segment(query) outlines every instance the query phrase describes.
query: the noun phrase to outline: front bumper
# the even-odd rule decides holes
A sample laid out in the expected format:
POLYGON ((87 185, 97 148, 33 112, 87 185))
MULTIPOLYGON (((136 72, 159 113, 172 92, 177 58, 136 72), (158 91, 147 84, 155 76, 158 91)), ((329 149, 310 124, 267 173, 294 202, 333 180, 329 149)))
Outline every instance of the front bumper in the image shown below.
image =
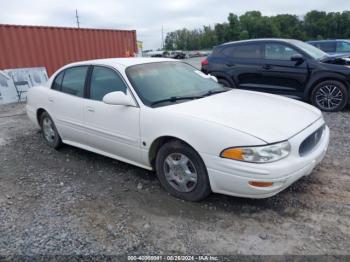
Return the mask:
POLYGON ((289 156, 281 160, 275 162, 263 164, 258 164, 242 162, 205 154, 201 154, 207 168, 212 191, 218 193, 235 196, 251 198, 266 198, 274 195, 283 190, 302 177, 308 175, 312 172, 316 165, 320 163, 325 156, 329 141, 329 128, 326 126, 319 142, 307 155, 301 157, 299 154, 299 146, 306 138, 324 124, 324 120, 320 119, 301 132, 289 139, 292 149, 289 156), (249 181, 273 182, 272 187, 255 187, 250 185, 249 181))

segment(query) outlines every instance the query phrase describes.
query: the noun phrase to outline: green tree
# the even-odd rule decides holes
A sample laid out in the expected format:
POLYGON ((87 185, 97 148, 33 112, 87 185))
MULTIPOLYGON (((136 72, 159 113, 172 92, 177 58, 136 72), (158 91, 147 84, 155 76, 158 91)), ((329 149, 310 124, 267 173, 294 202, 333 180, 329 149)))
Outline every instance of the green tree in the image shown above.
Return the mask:
POLYGON ((249 35, 248 31, 245 30, 241 32, 239 36, 240 40, 244 40, 249 39, 249 35))
POLYGON ((284 38, 301 39, 305 39, 305 34, 304 32, 302 23, 296 15, 284 14, 280 14, 282 15, 277 15, 271 18, 273 23, 276 30, 276 37, 284 38))
POLYGON ((344 11, 336 17, 337 23, 337 36, 334 37, 336 38, 350 38, 350 11, 344 11))
POLYGON ((203 29, 203 36, 201 44, 201 48, 199 49, 203 49, 212 48, 217 42, 217 38, 214 30, 209 26, 204 26, 203 29))
POLYGON ((168 33, 165 40, 165 48, 169 50, 177 49, 190 50, 197 50, 211 48, 216 45, 226 42, 246 39, 270 37, 290 38, 303 40, 335 38, 350 38, 350 11, 336 12, 330 12, 328 13, 315 10, 307 13, 304 17, 300 17, 290 14, 281 14, 274 16, 264 16, 258 11, 249 11, 239 17, 233 13, 229 13, 226 22, 218 23, 213 27, 209 26, 204 26, 200 29, 189 30, 183 29, 168 33))
POLYGON ((229 31, 229 25, 226 23, 218 23, 220 24, 216 24, 214 28, 217 40, 218 43, 222 43, 226 42, 230 40, 229 31))
POLYGON ((305 32, 308 38, 310 39, 320 37, 321 39, 323 38, 327 38, 327 16, 326 12, 323 12, 314 10, 309 12, 305 15, 304 22, 305 32))
POLYGON ((239 18, 242 30, 244 30, 248 32, 249 36, 249 38, 257 38, 274 37, 278 34, 277 30, 270 17, 264 16, 258 11, 250 11, 248 12, 247 12, 239 18))
POLYGON ((238 16, 232 13, 230 13, 228 17, 229 28, 228 31, 228 40, 231 41, 239 40, 241 38, 239 38, 241 31, 241 25, 238 16))

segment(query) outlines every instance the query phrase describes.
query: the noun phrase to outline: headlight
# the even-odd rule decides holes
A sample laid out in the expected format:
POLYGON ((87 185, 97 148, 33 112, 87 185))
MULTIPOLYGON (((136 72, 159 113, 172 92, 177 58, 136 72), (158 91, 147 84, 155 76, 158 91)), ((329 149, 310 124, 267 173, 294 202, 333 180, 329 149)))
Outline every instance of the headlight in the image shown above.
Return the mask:
POLYGON ((273 162, 279 160, 288 156, 290 152, 291 148, 290 143, 287 141, 278 143, 264 146, 244 147, 235 147, 226 149, 221 152, 220 156, 224 158, 228 158, 230 159, 242 161, 256 163, 264 163, 273 162))

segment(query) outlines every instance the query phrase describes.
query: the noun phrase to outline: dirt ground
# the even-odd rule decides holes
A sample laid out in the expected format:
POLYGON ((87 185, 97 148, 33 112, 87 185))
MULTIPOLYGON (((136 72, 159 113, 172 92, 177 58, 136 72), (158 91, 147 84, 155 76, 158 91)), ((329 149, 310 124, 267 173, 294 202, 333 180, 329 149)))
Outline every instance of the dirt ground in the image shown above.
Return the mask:
POLYGON ((246 254, 267 255, 271 254, 338 255, 350 254, 350 108, 340 113, 324 114, 331 131, 331 138, 329 150, 323 162, 311 175, 302 179, 283 192, 269 199, 253 200, 214 194, 204 201, 199 203, 185 202, 174 198, 162 190, 154 173, 105 157, 69 146, 64 146, 58 152, 46 146, 40 134, 24 113, 24 104, 0 106, 0 255, 23 254, 27 255, 44 254, 48 255, 133 254, 246 254))

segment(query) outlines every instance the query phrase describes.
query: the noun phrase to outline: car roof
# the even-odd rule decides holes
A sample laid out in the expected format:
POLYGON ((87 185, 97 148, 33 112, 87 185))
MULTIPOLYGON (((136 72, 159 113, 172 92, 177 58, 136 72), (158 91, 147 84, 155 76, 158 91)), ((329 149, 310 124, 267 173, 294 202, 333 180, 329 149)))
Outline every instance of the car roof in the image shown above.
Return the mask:
POLYGON ((350 40, 348 39, 326 39, 324 40, 311 40, 306 42, 311 43, 316 43, 329 42, 344 41, 345 41, 349 42, 350 40))
POLYGON ((65 66, 66 67, 84 65, 88 65, 92 64, 97 65, 105 65, 114 67, 118 67, 122 66, 123 67, 127 67, 140 64, 144 64, 158 62, 163 62, 176 61, 178 60, 167 58, 153 58, 135 57, 132 57, 128 58, 113 58, 101 59, 82 61, 72 63, 65 66))
POLYGON ((274 38, 262 38, 258 39, 254 39, 244 40, 228 42, 217 46, 218 47, 223 47, 236 44, 248 43, 252 43, 267 42, 267 41, 272 42, 282 42, 291 43, 293 41, 300 41, 298 40, 292 39, 274 38))

